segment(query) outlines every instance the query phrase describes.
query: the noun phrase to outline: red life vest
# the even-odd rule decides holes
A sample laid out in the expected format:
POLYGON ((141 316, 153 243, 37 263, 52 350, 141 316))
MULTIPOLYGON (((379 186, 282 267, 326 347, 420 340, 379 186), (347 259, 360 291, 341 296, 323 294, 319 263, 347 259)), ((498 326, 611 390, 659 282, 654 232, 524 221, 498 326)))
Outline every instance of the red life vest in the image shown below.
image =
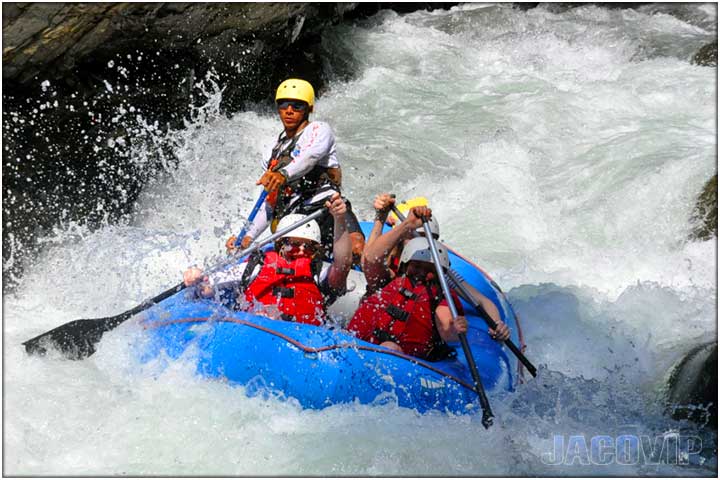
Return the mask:
POLYGON ((399 259, 400 261, 400 259, 399 255, 395 255, 391 257, 388 267, 395 275, 397 275, 399 270, 400 264, 399 259))
POLYGON ((312 269, 312 258, 300 258, 293 261, 289 261, 272 251, 266 254, 263 265, 258 274, 245 291, 245 297, 248 302, 258 301, 266 305, 277 305, 285 320, 314 325, 321 325, 325 314, 324 299, 315 280, 312 269))
POLYGON ((390 340, 397 343, 405 353, 423 358, 432 357, 431 351, 439 352, 442 346, 446 355, 449 347, 441 340, 434 321, 434 312, 439 303, 437 288, 419 284, 414 287, 407 277, 402 276, 394 279, 381 290, 366 298, 361 304, 348 325, 348 329, 356 333, 358 338, 377 344, 390 340))

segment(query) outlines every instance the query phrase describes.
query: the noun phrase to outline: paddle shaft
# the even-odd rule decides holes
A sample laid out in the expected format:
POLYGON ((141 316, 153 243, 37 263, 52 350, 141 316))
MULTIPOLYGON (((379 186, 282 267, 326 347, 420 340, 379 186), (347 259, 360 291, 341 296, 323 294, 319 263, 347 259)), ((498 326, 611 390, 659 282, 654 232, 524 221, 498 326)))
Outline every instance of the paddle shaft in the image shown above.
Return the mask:
MULTIPOLYGON (((477 311, 489 327, 494 330, 498 325, 487 312, 481 303, 475 300, 474 296, 464 284, 464 281, 460 275, 452 269, 448 269, 448 275, 453 285, 459 292, 461 297, 470 303, 477 311)), ((526 368, 530 372, 533 377, 537 377, 537 369, 514 343, 510 338, 503 342, 526 368)))
MULTIPOLYGON (((104 333, 113 329, 130 318, 186 288, 183 282, 173 287, 131 309, 116 316, 96 319, 82 319, 69 322, 24 342, 27 353, 45 353, 47 344, 53 344, 70 359, 83 359, 95 353, 95 346, 101 339, 104 333)), ((219 262, 204 273, 210 274, 220 269, 232 262, 279 238, 293 230, 325 214, 325 209, 323 208, 295 223, 278 231, 259 242, 253 242, 250 247, 242 251, 234 253, 230 258, 219 262)))
MULTIPOLYGON (((258 242, 254 242, 247 248, 239 252, 232 253, 230 261, 226 259, 219 262, 205 271, 204 274, 210 274, 215 272, 222 268, 234 260, 241 258, 266 245, 274 241, 293 230, 325 214, 325 209, 320 209, 312 214, 276 232, 270 236, 258 242)), ((129 314, 128 318, 133 315, 140 312, 161 301, 186 288, 183 282, 157 296, 145 302, 131 310, 120 315, 129 314)))
POLYGON ((250 214, 241 231, 236 238, 235 247, 239 247, 240 246, 249 226, 254 220, 260 208, 263 204, 269 192, 263 189, 250 214))
MULTIPOLYGON (((259 242, 255 241, 247 248, 239 252, 236 252, 231 255, 231 260, 239 259, 260 248, 276 240, 284 235, 309 222, 315 220, 326 213, 325 207, 318 210, 298 221, 282 229, 278 230, 273 234, 259 242)), ((205 271, 204 274, 210 274, 216 272, 231 262, 227 259, 219 262, 205 271)))
MULTIPOLYGON (((463 332, 458 335, 470 370, 473 378, 476 392, 478 395, 483 412, 482 423, 486 429, 492 425, 493 421, 493 414, 482 383, 476 364, 466 336, 463 332)), ((444 295, 452 315, 453 321, 457 321, 458 313, 445 278, 436 245, 429 225, 425 219, 423 219, 423 226, 437 272, 437 275, 444 295)))
MULTIPOLYGON (((325 213, 325 209, 320 209, 312 214, 276 232, 270 236, 258 242, 254 242, 247 248, 239 252, 232 253, 230 260, 224 259, 203 272, 206 274, 214 273, 229 264, 230 262, 243 257, 264 246, 274 241, 293 230, 311 221, 316 219, 325 213)), ((186 288, 183 282, 144 302, 132 309, 125 312, 117 317, 126 317, 121 321, 118 324, 125 320, 159 302, 186 288)))
MULTIPOLYGON (((489 327, 494 330, 498 325, 487 312, 481 303, 475 300, 474 295, 464 286, 462 277, 453 268, 448 268, 448 276, 459 291, 460 295, 474 307, 489 327)), ((537 377, 537 369, 527 358, 511 339, 506 339, 504 343, 527 369, 533 377, 537 377)), ((392 209, 400 221, 404 221, 405 217, 394 204, 392 209)))

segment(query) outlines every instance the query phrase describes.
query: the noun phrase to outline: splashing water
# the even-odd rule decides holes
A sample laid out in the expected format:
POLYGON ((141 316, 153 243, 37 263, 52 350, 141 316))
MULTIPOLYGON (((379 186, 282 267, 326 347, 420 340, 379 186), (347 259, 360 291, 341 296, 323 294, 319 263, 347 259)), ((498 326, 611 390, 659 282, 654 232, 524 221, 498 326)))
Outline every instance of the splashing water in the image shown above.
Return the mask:
MULTIPOLYGON (((222 253, 225 239, 240 228, 256 197, 261 158, 268 153, 281 126, 273 115, 244 111, 229 119, 218 114, 222 88, 208 78, 208 102, 182 130, 168 133, 177 161, 144 187, 130 222, 91 231, 61 225, 42 256, 26 272, 16 293, 5 297, 5 474, 24 475, 395 475, 407 476, 624 475, 713 476, 717 470, 716 432, 667 417, 660 395, 667 370, 692 345, 716 337, 716 242, 687 242, 694 199, 716 167, 716 69, 690 65, 689 56, 718 35, 716 7, 694 3, 671 16, 664 5, 611 11, 588 5, 558 14, 544 7, 522 12, 505 5, 476 4, 402 16, 385 11, 359 26, 340 26, 324 35, 332 81, 316 107, 316 117, 334 125, 346 192, 360 218, 370 218, 372 196, 390 190, 402 198, 426 195, 441 223, 443 239, 490 272, 507 293, 523 323, 528 357, 541 367, 539 378, 490 399, 499 422, 486 432, 477 418, 417 413, 391 405, 339 405, 320 411, 301 410, 292 399, 245 397, 244 390, 195 377, 191 351, 182 362, 142 365, 130 356, 127 343, 142 336, 130 322, 107 335, 95 356, 81 363, 25 356, 21 341, 69 320, 118 314, 179 281, 182 270, 191 264, 206 265, 222 253), (619 462, 585 465, 549 461, 557 438, 630 435, 681 435, 700 439, 703 447, 686 462, 619 462)), ((139 163, 151 152, 147 147, 130 152, 139 163)))

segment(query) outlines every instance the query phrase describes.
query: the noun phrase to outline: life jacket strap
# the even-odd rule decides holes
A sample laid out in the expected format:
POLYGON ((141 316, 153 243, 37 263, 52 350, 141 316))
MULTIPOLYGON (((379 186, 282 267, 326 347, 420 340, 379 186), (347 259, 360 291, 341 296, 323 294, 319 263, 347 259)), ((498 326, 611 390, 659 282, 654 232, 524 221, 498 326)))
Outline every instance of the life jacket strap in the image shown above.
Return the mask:
POLYGON ((277 274, 286 275, 295 275, 295 269, 294 269, 287 267, 278 267, 276 270, 277 274))
POLYGON ((391 341, 397 343, 398 343, 398 339, 393 335, 386 331, 375 328, 373 332, 373 336, 379 344, 387 341, 391 341))
POLYGON ((272 293, 274 297, 289 298, 295 298, 295 293, 294 289, 289 287, 284 287, 276 286, 272 288, 272 293))
POLYGON ((415 300, 417 297, 415 293, 414 293, 410 290, 403 288, 399 288, 399 293, 409 300, 415 300))
POLYGON ((251 254, 249 258, 245 269, 241 277, 241 280, 239 286, 240 290, 244 292, 252 281, 258 275, 256 274, 253 276, 254 271, 258 265, 262 267, 264 263, 264 259, 265 255, 262 251, 256 250, 251 254))
POLYGON ((407 321, 410 313, 394 305, 389 305, 384 309, 389 315, 395 319, 403 322, 407 321))

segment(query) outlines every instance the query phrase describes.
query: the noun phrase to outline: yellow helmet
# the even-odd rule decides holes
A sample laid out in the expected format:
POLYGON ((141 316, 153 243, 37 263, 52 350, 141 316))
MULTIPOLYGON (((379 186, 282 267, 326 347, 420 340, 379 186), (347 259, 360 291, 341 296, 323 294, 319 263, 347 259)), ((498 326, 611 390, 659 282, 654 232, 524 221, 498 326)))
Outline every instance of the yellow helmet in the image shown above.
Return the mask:
POLYGON ((305 80, 292 78, 286 80, 281 83, 276 92, 275 100, 283 99, 296 100, 300 100, 306 102, 312 111, 314 103, 314 90, 311 84, 305 80))

